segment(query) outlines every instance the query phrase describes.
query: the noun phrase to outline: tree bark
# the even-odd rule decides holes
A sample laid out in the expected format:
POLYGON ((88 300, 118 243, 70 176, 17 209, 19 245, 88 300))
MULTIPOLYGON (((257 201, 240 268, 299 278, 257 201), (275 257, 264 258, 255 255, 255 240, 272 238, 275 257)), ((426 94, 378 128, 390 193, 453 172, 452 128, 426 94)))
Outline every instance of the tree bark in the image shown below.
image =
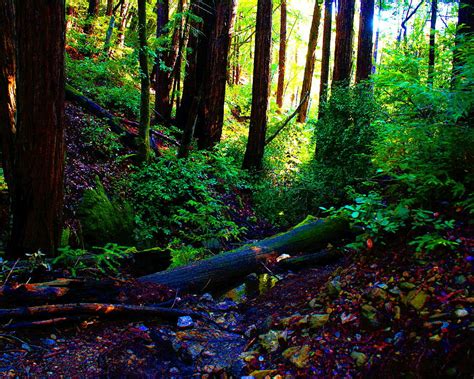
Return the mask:
POLYGON ((203 260, 181 267, 170 270, 149 275, 139 278, 140 281, 162 284, 175 288, 199 292, 227 285, 234 280, 238 280, 259 269, 261 265, 275 259, 282 254, 291 254, 309 251, 315 251, 326 246, 328 242, 333 242, 340 239, 349 234, 349 226, 346 221, 339 219, 328 219, 315 221, 306 221, 287 232, 271 237, 256 243, 203 260))
MULTIPOLYGON (((315 0, 315 4, 312 21, 306 59, 305 69, 300 98, 303 99, 307 93, 311 94, 315 62, 316 58, 316 49, 319 32, 319 27, 321 15, 319 0, 315 0)), ((297 121, 301 123, 306 122, 310 98, 308 97, 303 103, 299 113, 297 121)))
POLYGON ((64 53, 65 9, 64 2, 60 0, 39 0, 33 3, 2 0, 0 16, 10 16, 10 20, 0 20, 2 27, 2 41, 0 54, 2 82, 8 84, 0 90, 6 101, 1 103, 0 115, 8 121, 2 129, 2 142, 10 144, 3 153, 6 160, 6 168, 13 219, 11 237, 8 247, 9 254, 16 257, 40 250, 53 253, 58 248, 62 225, 64 155, 64 53), (15 114, 14 124, 11 118, 13 110, 15 114), (16 50, 12 56, 11 48, 16 50))
POLYGON ((234 0, 221 0, 216 3, 210 20, 212 28, 209 35, 205 63, 202 61, 204 72, 202 85, 203 86, 195 132, 198 143, 199 149, 210 149, 220 142, 223 125, 227 68, 229 51, 232 29, 230 27, 235 4, 234 0))
POLYGON ((429 49, 428 73, 427 82, 429 86, 433 86, 433 79, 435 64, 435 58, 436 50, 435 52, 436 34, 437 8, 437 0, 431 0, 431 19, 430 26, 429 49))
POLYGON ((107 0, 106 12, 106 16, 112 16, 113 11, 114 7, 114 0, 107 0))
POLYGON ((461 0, 459 4, 458 17, 458 21, 455 40, 455 47, 453 57, 453 70, 452 81, 453 87, 456 83, 456 79, 460 73, 462 66, 463 68, 464 63, 459 53, 459 48, 462 41, 462 35, 474 35, 474 0, 461 0))
POLYGON ((89 34, 93 33, 94 27, 94 22, 97 17, 99 13, 100 0, 89 0, 89 5, 87 13, 87 17, 86 22, 84 28, 84 33, 89 34))
POLYGON ((138 27, 139 35, 139 58, 141 82, 140 122, 139 129, 139 137, 138 157, 141 162, 147 162, 150 158, 150 109, 150 80, 148 66, 147 41, 146 22, 146 0, 138 0, 138 11, 139 23, 138 27))
POLYGON ((0 24, 2 28, 0 35, 0 119, 3 124, 0 128, 0 134, 2 165, 5 178, 8 186, 10 197, 15 193, 15 183, 12 176, 14 157, 15 152, 14 145, 16 130, 16 123, 15 119, 16 107, 16 54, 15 31, 15 21, 14 0, 0 0, 0 24))
POLYGON ((120 13, 120 21, 118 29, 118 36, 119 46, 122 47, 124 46, 125 36, 125 30, 127 23, 130 8, 130 4, 129 1, 125 1, 121 4, 120 13))
POLYGON ((373 39, 374 5, 375 7, 374 0, 361 0, 358 45, 357 58, 356 77, 355 81, 358 83, 368 79, 372 71, 373 64, 372 63, 373 39))
MULTIPOLYGON (((170 98, 171 76, 167 66, 168 62, 166 58, 169 53, 167 50, 168 46, 162 45, 157 49, 155 63, 156 70, 155 93, 155 107, 154 109, 157 122, 163 122, 168 121, 171 115, 170 102, 170 98)), ((158 40, 163 38, 168 32, 167 28, 169 20, 169 0, 158 0, 156 6, 157 12, 157 27, 156 36, 158 40)))
POLYGON ((280 36, 279 57, 278 76, 277 99, 276 101, 279 109, 283 108, 283 100, 285 80, 286 64, 286 58, 287 36, 287 0, 281 0, 281 5, 280 10, 281 14, 280 19, 280 36))
POLYGON ((332 22, 332 14, 333 0, 325 0, 325 6, 324 25, 323 36, 322 55, 321 70, 320 89, 319 100, 318 119, 322 119, 322 114, 323 104, 325 104, 327 100, 327 95, 329 75, 331 48, 332 22))
POLYGON ((338 13, 336 19, 336 36, 335 53, 333 77, 333 84, 339 84, 348 85, 351 77, 352 57, 353 24, 355 8, 355 0, 340 0, 338 3, 338 13))
POLYGON ((267 121, 268 102, 270 89, 271 36, 272 32, 272 0, 258 0, 255 41, 255 54, 253 75, 252 102, 251 117, 249 131, 249 135, 242 168, 246 169, 261 170, 263 165, 263 161, 267 121))

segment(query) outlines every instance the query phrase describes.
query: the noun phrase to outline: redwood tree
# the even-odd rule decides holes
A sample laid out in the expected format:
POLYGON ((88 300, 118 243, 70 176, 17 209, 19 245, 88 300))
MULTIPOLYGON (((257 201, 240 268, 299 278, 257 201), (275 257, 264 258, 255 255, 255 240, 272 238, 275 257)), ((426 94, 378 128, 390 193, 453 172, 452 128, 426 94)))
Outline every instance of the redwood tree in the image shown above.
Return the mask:
POLYGON ((234 0, 203 0, 193 9, 203 21, 199 26, 199 32, 192 35, 188 41, 192 51, 188 58, 188 63, 182 101, 177 121, 183 129, 188 123, 188 117, 194 118, 195 114, 190 114, 190 110, 193 109, 198 112, 195 130, 195 136, 198 140, 199 149, 209 149, 219 142, 222 134, 226 81, 227 67, 231 28, 230 28, 234 4, 234 0), (197 107, 191 106, 196 96, 200 100, 197 107))
POLYGON ((306 95, 311 93, 313 78, 316 54, 316 49, 319 31, 319 27, 321 15, 319 0, 315 0, 315 4, 309 38, 304 75, 302 86, 300 99, 302 99, 303 103, 300 109, 297 120, 301 123, 306 121, 309 105, 310 97, 306 95))
POLYGON ((327 101, 327 92, 329 76, 329 68, 331 49, 332 21, 332 0, 325 0, 324 30, 323 31, 322 59, 321 66, 320 90, 319 101, 319 119, 322 115, 323 104, 327 101))
POLYGON ((248 169, 260 170, 262 168, 266 133, 268 102, 270 87, 271 38, 272 30, 272 0, 258 0, 255 41, 255 54, 253 76, 252 99, 252 105, 249 132, 249 136, 243 163, 243 168, 248 169))
POLYGON ((431 19, 430 26, 429 49, 428 73, 428 84, 432 86, 433 82, 434 69, 435 63, 435 44, 436 32, 437 10, 437 0, 431 0, 431 19))
POLYGON ((352 57, 353 24, 355 8, 355 0, 338 0, 338 11, 336 19, 336 35, 335 54, 333 76, 333 85, 339 83, 343 83, 347 84, 350 80, 351 73, 352 57))
POLYGON ((373 33, 374 9, 374 0, 361 0, 358 45, 357 56, 356 79, 356 83, 368 79, 372 71, 373 33))
POLYGON ((139 123, 139 159, 142 163, 148 161, 150 157, 150 136, 149 138, 150 120, 149 106, 150 100, 150 80, 148 66, 147 41, 146 22, 146 0, 138 0, 138 18, 139 46, 139 57, 141 84, 140 122, 139 123))
POLYGON ((453 78, 452 83, 455 84, 457 75, 459 74, 459 71, 463 64, 459 55, 459 46, 462 40, 462 35, 474 35, 474 0, 461 0, 459 4, 458 17, 458 23, 456 33, 454 54, 453 55, 453 78))
POLYGON ((277 98, 277 104, 280 109, 283 105, 283 98, 285 81, 286 61, 287 34, 287 0, 281 0, 281 5, 280 10, 281 14, 280 19, 280 35, 279 56, 278 75, 277 98))
MULTIPOLYGON (((162 46, 157 49, 156 54, 155 67, 156 71, 155 92, 155 115, 158 121, 164 121, 169 119, 171 113, 169 97, 171 84, 171 76, 166 67, 166 56, 168 53, 163 46, 162 46)), ((158 40, 167 34, 167 27, 169 20, 169 0, 158 0, 156 5, 157 21, 157 27, 156 36, 158 40)))
POLYGON ((93 31, 93 26, 94 22, 97 17, 99 12, 100 0, 89 0, 89 4, 87 13, 87 17, 86 22, 84 28, 84 32, 87 34, 91 34, 93 31))
POLYGON ((0 24, 2 28, 0 35, 0 117, 5 123, 1 129, 2 154, 9 193, 13 219, 10 243, 8 247, 10 255, 18 257, 41 249, 47 252, 54 252, 59 246, 62 222, 64 157, 64 58, 65 6, 63 0, 37 0, 33 2, 6 0, 0 0, 0 24))

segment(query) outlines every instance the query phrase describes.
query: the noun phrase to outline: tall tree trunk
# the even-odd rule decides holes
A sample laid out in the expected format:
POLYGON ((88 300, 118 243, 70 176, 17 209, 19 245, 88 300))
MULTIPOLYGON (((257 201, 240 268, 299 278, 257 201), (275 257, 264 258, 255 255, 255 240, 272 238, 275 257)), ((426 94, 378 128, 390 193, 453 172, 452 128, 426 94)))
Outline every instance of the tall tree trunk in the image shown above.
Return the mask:
POLYGON ((355 81, 358 83, 369 78, 372 71, 373 64, 372 63, 373 39, 374 6, 374 0, 361 0, 358 45, 357 58, 356 77, 355 81))
POLYGON ((433 79, 435 63, 435 52, 436 32, 437 10, 437 0, 431 0, 431 19, 430 26, 429 49, 428 75, 427 81, 429 86, 433 86, 433 79))
POLYGON ((316 55, 316 49, 319 32, 319 27, 321 15, 319 0, 315 0, 315 4, 312 21, 308 45, 308 52, 307 50, 305 69, 300 98, 305 99, 301 107, 297 120, 298 122, 302 123, 306 122, 310 99, 310 96, 305 97, 307 93, 311 93, 313 78, 316 55))
POLYGON ((183 129, 189 124, 187 119, 196 117, 189 111, 195 108, 199 115, 196 122, 195 135, 198 140, 199 148, 204 149, 211 148, 220 141, 222 131, 226 81, 226 76, 231 29, 230 27, 234 4, 234 0, 221 0, 214 2, 210 0, 197 2, 193 12, 203 20, 197 27, 199 32, 191 35, 189 41, 189 46, 192 50, 188 57, 188 64, 184 86, 182 101, 177 119, 178 125, 183 129), (192 107, 192 103, 199 92, 199 107, 192 107))
POLYGON ((117 4, 112 10, 110 15, 110 19, 108 28, 106 32, 106 35, 104 43, 104 55, 106 58, 108 57, 111 45, 111 39, 115 25, 115 19, 116 21, 115 14, 117 10, 119 6, 120 7, 124 0, 120 0, 117 4))
POLYGON ((125 0, 125 1, 121 3, 120 14, 120 22, 118 28, 118 36, 119 46, 122 47, 124 46, 125 36, 125 30, 127 23, 130 7, 130 2, 125 0))
POLYGON ((333 77, 333 84, 349 84, 351 75, 352 58, 353 23, 355 8, 355 0, 339 0, 338 5, 338 13, 336 19, 336 38, 335 53, 333 77))
MULTIPOLYGON (((179 94, 181 87, 181 71, 182 67, 183 55, 187 45, 188 29, 188 17, 184 17, 181 19, 181 23, 179 27, 179 39, 178 52, 175 64, 173 68, 173 84, 170 104, 173 105, 174 102, 176 97, 176 111, 178 112, 180 105, 180 99, 179 94)), ((178 7, 179 12, 183 14, 184 10, 184 0, 180 0, 178 7)))
POLYGON ((205 61, 201 61, 203 73, 202 83, 203 89, 199 109, 199 115, 195 132, 198 143, 199 149, 209 149, 219 143, 221 138, 223 125, 226 81, 227 66, 232 29, 230 28, 234 7, 234 0, 221 0, 216 2, 215 7, 210 15, 210 22, 212 26, 207 42, 208 43, 205 61))
POLYGON ((0 24, 2 28, 0 35, 0 120, 2 123, 0 129, 0 134, 2 165, 9 192, 11 198, 15 192, 15 183, 12 176, 15 150, 14 144, 16 132, 16 123, 15 119, 16 107, 16 53, 15 30, 15 18, 14 0, 0 0, 0 24))
MULTIPOLYGON (((176 123, 179 128, 183 130, 186 128, 188 115, 195 97, 198 92, 198 84, 200 81, 200 77, 198 77, 197 64, 198 53, 200 37, 203 27, 202 23, 195 18, 190 19, 189 35, 187 45, 186 64, 184 81, 183 82, 183 88, 180 106, 177 110, 176 119, 176 123)), ((200 17, 201 8, 200 5, 200 0, 191 0, 189 8, 191 13, 200 17)))
POLYGON ((89 5, 87 13, 87 17, 86 22, 84 28, 84 33, 89 34, 93 33, 94 27, 94 22, 97 17, 99 13, 100 0, 89 0, 89 5))
MULTIPOLYGON (((373 59, 372 74, 375 74, 378 61, 379 42, 380 34, 380 21, 378 21, 377 26, 377 28, 375 38, 374 50, 373 55, 373 59)), ((382 5, 382 0, 379 0, 378 9, 378 15, 377 19, 379 20, 381 19, 382 5)))
POLYGON ((323 33, 322 59, 321 66, 320 92, 319 99, 319 113, 318 118, 321 119, 322 115, 323 104, 327 102, 327 95, 329 75, 331 48, 332 22, 332 6, 333 0, 325 0, 324 30, 323 33))
POLYGON ((462 35, 474 35, 474 0, 461 0, 459 4, 458 17, 458 23, 456 33, 454 54, 453 55, 453 70, 452 81, 453 87, 456 83, 456 80, 464 63, 459 53, 459 49, 462 39, 462 35))
MULTIPOLYGON (((155 63, 156 70, 155 93, 155 115, 158 122, 170 121, 169 120, 171 114, 170 105, 170 98, 169 98, 171 82, 171 76, 166 66, 167 62, 166 56, 170 53, 164 49, 167 46, 162 46, 157 49, 155 63)), ((167 27, 169 20, 169 0, 158 0, 156 5, 157 13, 157 28, 156 35, 157 39, 160 39, 168 33, 167 27)))
POLYGON ((252 105, 249 132, 249 136, 243 163, 243 168, 248 169, 261 170, 263 165, 264 150, 267 122, 267 115, 270 86, 271 39, 272 29, 272 0, 258 0, 255 41, 255 55, 253 75, 252 100, 252 105))
POLYGON ((8 248, 10 254, 17 257, 40 250, 53 253, 59 245, 62 223, 64 156, 64 59, 65 6, 63 0, 38 0, 33 3, 22 1, 0 0, 0 23, 2 27, 0 50, 1 80, 7 87, 2 86, 0 116, 6 116, 7 123, 2 129, 2 145, 11 144, 3 151, 13 218, 11 238, 8 248), (15 121, 11 118, 15 111, 15 121), (13 55, 11 48, 16 49, 13 55))
POLYGON ((146 22, 146 0, 138 0, 138 21, 139 43, 139 60, 141 75, 141 95, 140 112, 139 135, 139 160, 144 163, 150 159, 150 144, 149 140, 150 118, 149 105, 150 107, 150 80, 148 66, 147 41, 146 22))
POLYGON ((280 109, 283 107, 283 98, 285 81, 286 61, 287 34, 287 0, 281 0, 281 5, 280 10, 281 14, 280 19, 280 36, 279 57, 278 76, 277 99, 277 104, 280 109))
POLYGON ((114 0, 107 0, 106 12, 106 16, 112 16, 113 11, 114 7, 114 0))

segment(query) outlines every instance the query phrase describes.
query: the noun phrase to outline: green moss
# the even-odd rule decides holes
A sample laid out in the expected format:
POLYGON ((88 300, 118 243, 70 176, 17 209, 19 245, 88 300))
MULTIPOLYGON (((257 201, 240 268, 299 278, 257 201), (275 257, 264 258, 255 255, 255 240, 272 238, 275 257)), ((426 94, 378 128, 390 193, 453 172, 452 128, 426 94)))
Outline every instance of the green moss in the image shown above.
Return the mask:
POLYGON ((112 242, 122 244, 127 244, 132 242, 133 230, 134 226, 133 219, 133 212, 129 204, 114 200, 112 200, 108 197, 102 184, 98 178, 96 178, 96 189, 89 189, 84 192, 84 196, 78 211, 78 215, 81 222, 83 237, 86 244, 102 244, 112 242))

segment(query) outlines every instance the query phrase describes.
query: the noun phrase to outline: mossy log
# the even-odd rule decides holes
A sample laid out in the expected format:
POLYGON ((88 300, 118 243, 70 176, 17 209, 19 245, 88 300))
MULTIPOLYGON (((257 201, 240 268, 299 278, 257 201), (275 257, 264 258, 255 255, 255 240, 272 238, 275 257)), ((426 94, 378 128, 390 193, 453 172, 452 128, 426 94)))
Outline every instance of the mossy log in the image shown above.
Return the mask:
POLYGON ((189 265, 141 277, 140 281, 162 284, 187 291, 200 292, 225 286, 244 277, 249 274, 257 271, 268 262, 274 260, 281 254, 292 254, 304 252, 315 252, 326 247, 327 243, 339 240, 350 234, 349 224, 346 220, 338 218, 331 218, 323 220, 317 220, 310 218, 286 232, 274 236, 210 258, 193 263, 189 265))

